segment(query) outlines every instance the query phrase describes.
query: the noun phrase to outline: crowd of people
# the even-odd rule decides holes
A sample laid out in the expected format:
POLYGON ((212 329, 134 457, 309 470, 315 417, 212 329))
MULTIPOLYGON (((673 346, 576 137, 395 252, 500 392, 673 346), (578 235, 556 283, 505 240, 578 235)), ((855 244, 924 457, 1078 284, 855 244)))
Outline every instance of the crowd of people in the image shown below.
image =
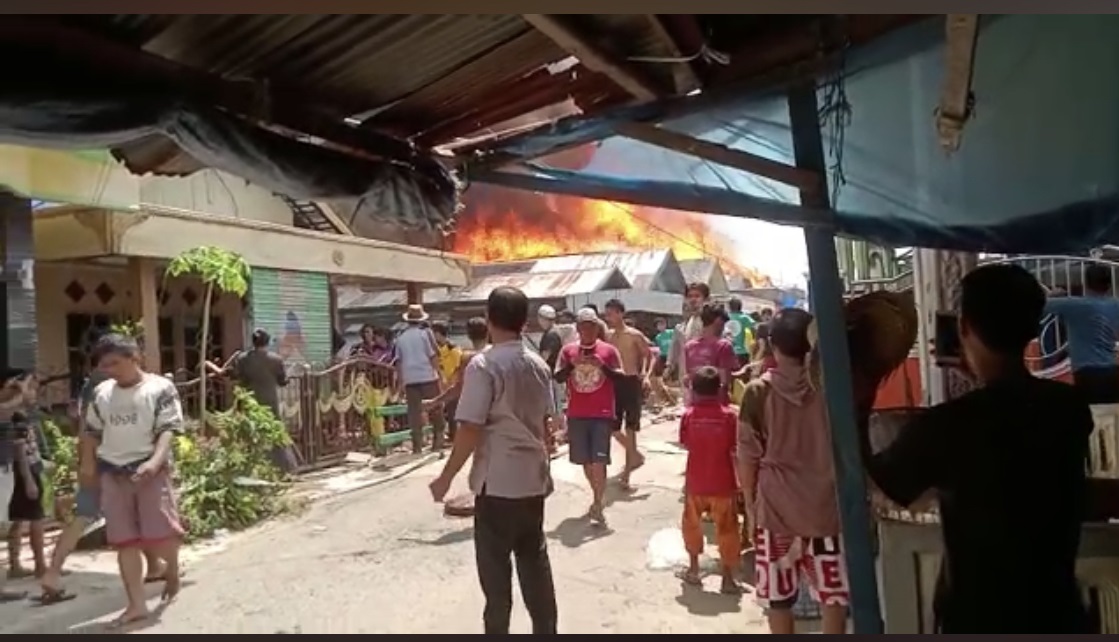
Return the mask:
MULTIPOLYGON (((570 461, 583 468, 589 488, 588 523, 606 525, 604 497, 614 435, 627 455, 618 482, 626 485, 642 461, 636 443, 641 421, 629 421, 634 377, 653 380, 677 369, 686 394, 678 440, 688 451, 681 530, 690 561, 679 577, 688 585, 700 582, 704 519, 714 523, 724 592, 738 594, 743 550, 753 550, 754 591, 774 634, 794 633, 794 606, 805 587, 821 608, 824 634, 845 633, 850 600, 830 432, 823 394, 811 371, 813 317, 806 311, 788 307, 759 319, 743 319, 740 308, 712 303, 705 285, 688 287, 688 316, 675 329, 658 322, 659 360, 618 318, 626 312, 620 301, 607 303, 605 320, 591 307, 574 312, 571 338, 549 324, 542 354, 527 347, 521 336, 529 319, 529 299, 517 288, 499 287, 489 296, 485 321, 489 342, 464 362, 455 421, 459 426, 450 457, 430 487, 434 500, 442 502, 456 475, 471 460, 470 489, 476 495, 475 540, 479 576, 485 597, 484 630, 492 635, 509 633, 514 563, 535 634, 557 633, 558 607, 543 527, 545 501, 552 491, 548 444, 558 419, 566 421, 570 461), (728 402, 731 382, 746 379, 738 410, 728 402)), ((1015 266, 995 265, 976 269, 963 280, 959 326, 963 357, 957 366, 977 383, 973 392, 920 413, 885 450, 871 450, 868 419, 879 384, 853 374, 862 461, 876 497, 908 507, 930 492, 938 494, 945 553, 934 601, 937 632, 1081 632, 1089 629, 1075 574, 1075 560, 1087 500, 1085 458, 1093 422, 1084 390, 1031 376, 1024 357, 1046 310, 1085 307, 1095 313, 1093 329, 1110 337, 1112 364, 1117 320, 1112 303, 1052 305, 1033 275, 1015 266), (1028 520, 1041 507, 1043 520, 1028 520)), ((547 322, 562 317, 546 307, 538 313, 547 322)))
MULTIPOLYGON (((764 606, 772 633, 794 633, 793 608, 805 587, 822 609, 824 634, 845 633, 849 594, 827 409, 810 367, 812 315, 791 307, 750 318, 734 300, 727 306, 713 302, 705 284, 689 284, 685 320, 672 329, 661 319, 651 340, 631 325, 619 299, 569 312, 538 307, 539 342, 525 340, 531 305, 524 292, 508 286, 492 291, 484 315, 467 322, 468 347, 453 346, 448 327, 411 305, 403 316, 407 326, 390 342, 373 330, 358 349, 389 351, 415 422, 431 421, 437 450, 448 436, 453 448, 429 491, 439 503, 469 460, 478 574, 485 598, 484 629, 487 634, 509 634, 514 563, 535 634, 558 633, 557 599, 544 531, 545 503, 553 488, 550 466, 555 436, 565 431, 571 463, 583 469, 590 495, 585 517, 593 529, 607 526, 606 497, 614 440, 625 454, 615 482, 625 492, 645 460, 638 445, 643 397, 675 379, 685 391, 678 440, 687 452, 681 531, 690 562, 678 575, 685 584, 700 584, 704 520, 714 523, 723 593, 740 594, 743 552, 753 551, 754 597, 764 606), (734 382, 743 383, 737 409, 730 403, 734 382)), ((963 279, 958 323, 962 358, 956 365, 976 381, 976 390, 917 415, 884 450, 872 451, 867 420, 879 382, 853 378, 863 464, 876 496, 907 507, 931 492, 938 493, 945 557, 935 596, 936 627, 939 632, 1080 632, 1089 629, 1074 572, 1082 522, 1088 509, 1086 459, 1093 422, 1089 404, 1099 399, 1114 375, 1119 305, 1101 295, 1110 285, 1099 272, 1090 275, 1089 289, 1099 300, 1071 301, 1047 295, 1031 274, 1011 265, 978 268, 963 279), (1046 312, 1066 316, 1072 346, 1077 386, 1032 377, 1024 357, 1046 312), (1046 518, 1024 522, 1040 505, 1046 518)), ((35 410, 35 376, 11 371, 0 385, 0 504, 8 505, 10 577, 39 576, 44 605, 74 598, 62 585, 62 567, 90 523, 103 517, 108 541, 117 551, 126 604, 114 627, 148 618, 144 584, 161 581, 166 602, 176 597, 182 580, 178 554, 182 538, 171 475, 172 437, 183 428, 183 411, 174 382, 143 370, 138 344, 130 337, 108 335, 96 343, 93 372, 78 398, 79 483, 74 520, 64 528, 49 559, 43 549, 43 495, 51 458, 35 410), (23 528, 29 531, 34 569, 20 566, 23 528)), ((268 336, 257 331, 250 350, 225 369, 245 382, 269 382, 255 394, 268 404, 284 376, 267 350, 268 336)), ((25 598, 0 586, 0 601, 25 598)))
MULTIPOLYGON (((90 524, 103 518, 107 543, 116 549, 127 605, 112 625, 117 628, 149 617, 144 585, 162 581, 164 602, 173 601, 180 589, 179 551, 184 532, 179 520, 170 468, 174 435, 184 428, 183 412, 176 385, 166 376, 144 372, 137 340, 122 335, 107 335, 99 340, 93 351, 94 373, 87 379, 77 402, 75 416, 79 423, 78 484, 74 519, 63 528, 48 562, 42 537, 44 475, 49 468, 49 455, 45 450, 41 425, 34 411, 37 381, 26 373, 9 373, 0 391, 0 502, 8 503, 10 579, 33 574, 41 581, 40 602, 46 606, 74 598, 62 585, 63 566, 90 524), (30 572, 21 568, 19 544, 22 526, 29 525, 35 567, 30 572)), ((25 599, 26 592, 2 591, 2 601, 25 599)))

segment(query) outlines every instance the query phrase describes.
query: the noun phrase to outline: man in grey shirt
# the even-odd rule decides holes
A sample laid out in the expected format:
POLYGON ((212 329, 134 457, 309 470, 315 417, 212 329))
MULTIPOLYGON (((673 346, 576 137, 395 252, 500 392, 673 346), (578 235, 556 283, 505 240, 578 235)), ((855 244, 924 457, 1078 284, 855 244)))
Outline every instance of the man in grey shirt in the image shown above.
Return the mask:
POLYGON ((522 342, 522 331, 529 317, 529 299, 520 289, 499 286, 489 294, 486 315, 492 347, 474 356, 466 367, 456 417, 459 424, 452 452, 440 476, 429 485, 436 503, 444 499, 455 476, 473 454, 469 485, 475 496, 474 537, 479 578, 486 601, 483 617, 485 634, 508 634, 512 607, 512 567, 509 557, 515 558, 523 600, 533 622, 533 634, 557 634, 557 611, 554 586, 543 525, 545 498, 553 491, 548 443, 555 406, 551 372, 544 360, 522 342))
MULTIPOLYGON (((413 453, 418 454, 422 452, 424 443, 424 400, 436 398, 441 392, 437 345, 432 331, 425 324, 429 317, 420 305, 410 305, 403 318, 408 325, 397 337, 394 345, 398 383, 403 389, 407 406, 407 416, 412 435, 413 453)), ((444 446, 446 424, 441 409, 434 409, 429 415, 433 430, 433 449, 439 452, 444 446)))
POLYGON ((277 354, 268 349, 272 338, 265 330, 257 328, 251 336, 252 350, 243 352, 235 358, 230 367, 237 383, 251 392, 259 403, 271 409, 278 419, 281 419, 279 404, 279 388, 287 385, 288 380, 283 359, 277 354))

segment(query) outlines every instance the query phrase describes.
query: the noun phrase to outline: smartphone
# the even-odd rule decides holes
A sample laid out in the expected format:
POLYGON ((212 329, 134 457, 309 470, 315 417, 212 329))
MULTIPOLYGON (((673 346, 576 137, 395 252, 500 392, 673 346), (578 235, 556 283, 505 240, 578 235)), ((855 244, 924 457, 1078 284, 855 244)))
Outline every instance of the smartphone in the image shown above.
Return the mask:
POLYGON ((958 317, 955 313, 947 312, 937 312, 935 318, 935 335, 934 339, 935 361, 938 365, 951 366, 960 364, 962 360, 962 348, 959 335, 958 317))

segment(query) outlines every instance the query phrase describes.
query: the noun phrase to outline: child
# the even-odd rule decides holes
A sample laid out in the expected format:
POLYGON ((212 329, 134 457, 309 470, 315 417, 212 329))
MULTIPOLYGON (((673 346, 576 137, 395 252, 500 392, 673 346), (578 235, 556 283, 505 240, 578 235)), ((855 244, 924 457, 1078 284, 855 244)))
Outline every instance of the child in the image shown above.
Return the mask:
POLYGON ((34 563, 34 577, 42 577, 47 569, 44 546, 46 517, 43 500, 44 483, 43 478, 46 468, 46 443, 33 406, 36 381, 30 381, 25 399, 28 405, 25 410, 14 413, 12 419, 16 436, 16 446, 21 452, 20 472, 17 476, 13 495, 8 507, 9 528, 8 532, 9 578, 16 579, 29 576, 33 573, 23 567, 21 561, 21 547, 23 532, 23 524, 27 525, 34 563))
POLYGON ((685 478, 685 506, 682 523, 685 547, 690 557, 690 566, 680 577, 687 584, 700 586, 699 556, 704 551, 705 540, 702 528, 702 519, 705 513, 710 514, 715 527, 722 568, 722 593, 739 594, 741 590, 735 578, 738 569, 741 550, 737 500, 739 492, 736 471, 737 416, 722 400, 722 378, 716 367, 704 366, 694 371, 690 378, 692 405, 687 408, 681 420, 679 441, 688 451, 685 478))
POLYGON ((83 453, 81 460, 84 478, 100 473, 101 501, 109 544, 118 549, 118 562, 127 597, 127 608, 113 624, 117 627, 148 618, 149 614, 145 601, 143 551, 151 551, 165 561, 163 600, 169 601, 177 595, 180 585, 178 555, 183 533, 179 520, 169 467, 173 436, 183 428, 183 414, 177 390, 168 378, 144 372, 140 366, 138 345, 132 338, 110 334, 98 343, 99 369, 109 378, 97 386, 84 412, 85 430, 90 438, 82 446, 95 448, 95 453, 83 453))

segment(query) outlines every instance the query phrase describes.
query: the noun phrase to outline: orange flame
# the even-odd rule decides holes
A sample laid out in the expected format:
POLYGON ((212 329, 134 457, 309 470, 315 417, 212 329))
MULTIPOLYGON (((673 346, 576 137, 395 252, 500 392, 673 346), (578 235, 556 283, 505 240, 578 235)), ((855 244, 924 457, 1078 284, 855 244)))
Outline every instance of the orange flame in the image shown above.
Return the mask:
POLYGON ((454 237, 453 251, 465 255, 475 262, 495 262, 593 252, 671 249, 678 260, 717 258, 728 273, 741 276, 754 287, 772 286, 771 279, 756 270, 738 265, 731 260, 733 243, 712 229, 702 214, 646 207, 616 202, 517 191, 475 184, 466 194, 454 237))

